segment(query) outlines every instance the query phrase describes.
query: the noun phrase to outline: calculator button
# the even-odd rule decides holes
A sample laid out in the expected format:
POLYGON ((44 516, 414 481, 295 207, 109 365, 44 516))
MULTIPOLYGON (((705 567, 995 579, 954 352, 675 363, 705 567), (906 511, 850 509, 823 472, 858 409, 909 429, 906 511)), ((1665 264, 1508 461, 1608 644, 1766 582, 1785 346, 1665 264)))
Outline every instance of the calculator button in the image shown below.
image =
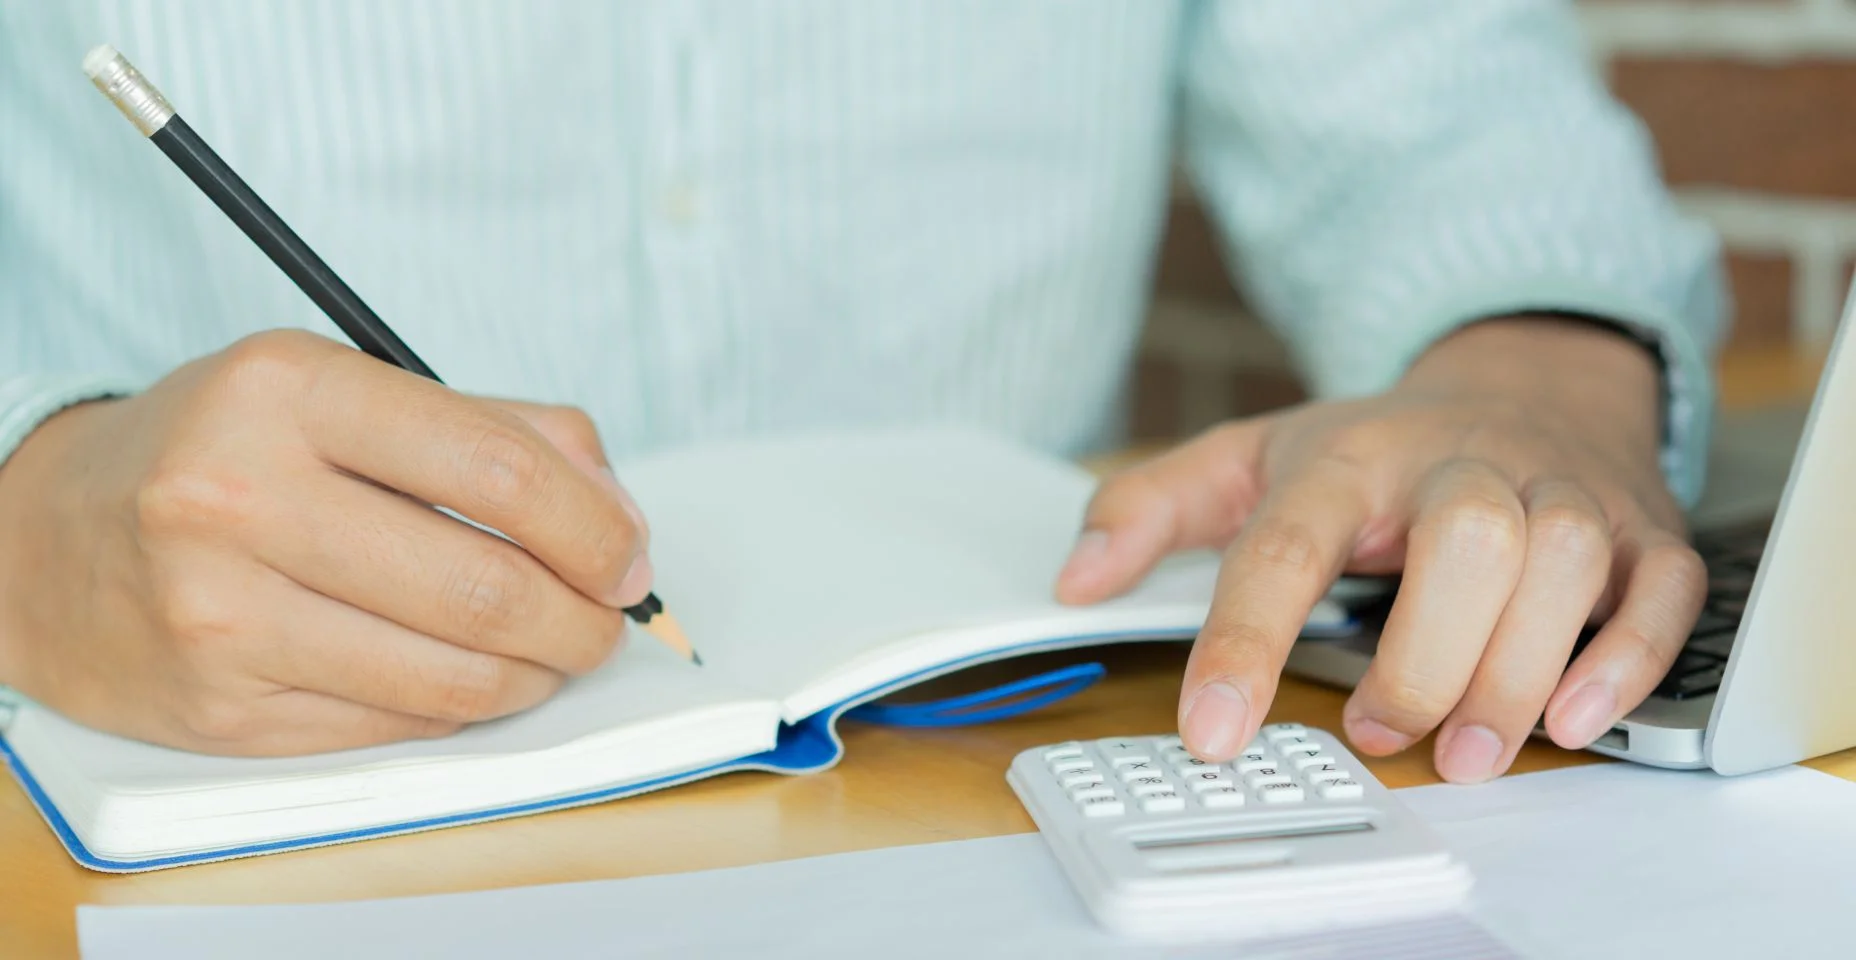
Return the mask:
POLYGON ((1247 774, 1265 771, 1274 772, 1277 765, 1276 760, 1263 758, 1249 759, 1250 755, 1247 756, 1234 765, 1239 773, 1247 774))
POLYGON ((1112 787, 1105 784, 1098 784, 1074 789, 1069 793, 1073 800, 1080 802, 1104 798, 1113 798, 1116 794, 1112 787))
POLYGON ((1178 736, 1165 736, 1157 738, 1155 742, 1157 747, 1163 752, 1171 750, 1179 750, 1183 749, 1183 740, 1178 736))
POLYGON ((1293 785, 1294 781, 1289 776, 1278 774, 1273 771, 1269 773, 1252 773, 1245 777, 1246 784, 1256 791, 1268 786, 1293 785))
POLYGON ((1174 787, 1163 777, 1140 777, 1127 782, 1128 789, 1138 797, 1164 791, 1171 791, 1174 787))
POLYGON ((1123 815, 1126 809, 1124 803, 1118 799, 1111 797, 1090 799, 1079 803, 1079 808, 1086 817, 1110 817, 1123 815))
POLYGON ((1054 773, 1061 774, 1094 770, 1095 765, 1092 761, 1084 757, 1064 758, 1053 761, 1051 766, 1054 773))
POLYGON ((1073 789, 1084 786, 1105 784, 1107 782, 1099 771, 1086 771, 1067 773, 1060 776, 1059 781, 1062 786, 1073 789))
POLYGON ((1149 760, 1153 755, 1147 744, 1138 739, 1130 738, 1115 738, 1097 741, 1097 748, 1112 763, 1119 764, 1125 760, 1149 760))
POLYGON ((1318 785, 1351 779, 1351 774, 1347 771, 1329 768, 1331 769, 1303 771, 1303 777, 1308 783, 1318 785))
POLYGON ((1162 757, 1163 761, 1170 764, 1180 764, 1194 759, 1193 755, 1188 751, 1182 748, 1173 748, 1162 751, 1162 757))
POLYGON ((1265 803, 1286 803, 1299 802, 1304 799, 1304 793, 1301 786, 1291 782, 1254 785, 1260 800, 1265 803))
POLYGON ((1068 742, 1061 744, 1055 745, 1045 750, 1042 757, 1047 761, 1053 761, 1080 758, 1084 756, 1084 752, 1080 743, 1074 742, 1068 742))
POLYGON ((1321 753, 1322 747, 1315 743, 1303 741, 1304 742, 1286 742, 1278 745, 1278 752, 1284 756, 1292 758, 1296 756, 1313 756, 1321 753))
POLYGON ((1140 803, 1143 810, 1149 813, 1174 812, 1183 810, 1185 806, 1184 798, 1175 792, 1169 791, 1164 793, 1155 793, 1141 798, 1140 803))
POLYGON ((1217 769, 1216 764, 1194 758, 1189 758, 1175 762, 1174 771, 1182 776, 1188 776, 1200 772, 1213 771, 1217 769))
POLYGON ((1184 775, 1184 779, 1188 787, 1195 793, 1215 789, 1234 786, 1234 781, 1229 777, 1217 771, 1203 771, 1184 775))
POLYGON ((1357 781, 1350 779, 1342 779, 1320 784, 1316 787, 1318 795, 1324 799, 1336 800, 1349 799, 1359 799, 1363 794, 1363 786, 1357 781))
POLYGON ((1334 764, 1337 760, 1330 755, 1315 754, 1317 755, 1291 757, 1291 763, 1299 770, 1308 770, 1312 768, 1318 768, 1334 764))
POLYGON ((1201 804, 1208 808, 1228 808, 1241 807, 1245 801, 1245 795, 1242 790, 1234 786, 1224 786, 1201 792, 1198 795, 1201 804))
POLYGON ((1263 736, 1271 742, 1276 743, 1286 739, 1305 737, 1307 731, 1303 725, 1292 723, 1281 723, 1265 726, 1262 732, 1263 736))
POLYGON ((1158 775, 1160 768, 1158 764, 1149 760, 1140 760, 1117 764, 1117 772, 1124 781, 1139 777, 1158 775))

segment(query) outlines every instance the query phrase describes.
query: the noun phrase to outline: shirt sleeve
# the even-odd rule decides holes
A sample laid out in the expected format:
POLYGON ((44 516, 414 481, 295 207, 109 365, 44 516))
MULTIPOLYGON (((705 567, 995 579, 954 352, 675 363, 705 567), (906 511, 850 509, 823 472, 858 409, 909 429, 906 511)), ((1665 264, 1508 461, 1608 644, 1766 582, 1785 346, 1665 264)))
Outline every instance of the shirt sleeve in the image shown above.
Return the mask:
POLYGON ((128 378, 115 376, 45 374, 41 375, 21 375, 0 380, 0 465, 10 458, 27 436, 47 419, 70 406, 97 399, 127 396, 144 386, 128 378))
POLYGON ((1221 227, 1227 262, 1257 313, 1283 337, 1317 396, 1361 395, 1386 390, 1427 346, 1466 322, 1529 311, 1576 313, 1605 320, 1653 347, 1663 364, 1666 405, 1662 465, 1671 490, 1684 505, 1694 505, 1703 486, 1714 397, 1712 361, 1723 331, 1727 300, 1716 235, 1676 209, 1658 174, 1654 151, 1640 123, 1609 95, 1588 59, 1570 3, 1559 0, 1251 0, 1203 5, 1184 37, 1182 125, 1186 160, 1200 195, 1221 227))

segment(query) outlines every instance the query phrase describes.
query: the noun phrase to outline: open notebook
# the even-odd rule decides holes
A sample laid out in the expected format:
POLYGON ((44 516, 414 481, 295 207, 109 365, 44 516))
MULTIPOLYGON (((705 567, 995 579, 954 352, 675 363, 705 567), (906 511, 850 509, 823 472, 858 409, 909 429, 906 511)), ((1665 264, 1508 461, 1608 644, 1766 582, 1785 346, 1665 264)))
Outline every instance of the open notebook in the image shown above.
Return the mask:
MULTIPOLYGON (((740 769, 802 774, 832 766, 843 752, 833 724, 845 711, 933 675, 1024 652, 1128 640, 1190 638, 1204 620, 1217 567, 1213 554, 1175 556, 1129 596, 1088 608, 1064 607, 1051 600, 1053 581, 1076 533, 1094 482, 1084 470, 987 436, 950 429, 902 433, 821 435, 694 448, 621 467, 620 475, 651 520, 656 587, 702 653, 707 666, 692 667, 640 633, 607 665, 530 712, 475 726, 445 739, 286 759, 234 759, 175 751, 91 731, 30 703, 21 703, 5 723, 0 751, 75 859, 96 870, 135 871, 362 839, 594 803, 740 769)), ((1343 621, 1346 614, 1324 605, 1310 625, 1343 621)))

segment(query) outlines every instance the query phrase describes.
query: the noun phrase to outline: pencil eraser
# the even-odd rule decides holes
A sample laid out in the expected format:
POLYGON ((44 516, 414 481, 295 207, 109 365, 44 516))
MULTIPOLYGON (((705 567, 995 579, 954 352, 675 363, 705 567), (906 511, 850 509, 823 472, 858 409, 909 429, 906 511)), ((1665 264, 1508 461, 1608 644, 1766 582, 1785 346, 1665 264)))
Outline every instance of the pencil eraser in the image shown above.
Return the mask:
POLYGON ((102 70, 119 55, 114 47, 108 44, 103 44, 95 47, 88 52, 83 61, 83 70, 93 79, 99 76, 102 70))

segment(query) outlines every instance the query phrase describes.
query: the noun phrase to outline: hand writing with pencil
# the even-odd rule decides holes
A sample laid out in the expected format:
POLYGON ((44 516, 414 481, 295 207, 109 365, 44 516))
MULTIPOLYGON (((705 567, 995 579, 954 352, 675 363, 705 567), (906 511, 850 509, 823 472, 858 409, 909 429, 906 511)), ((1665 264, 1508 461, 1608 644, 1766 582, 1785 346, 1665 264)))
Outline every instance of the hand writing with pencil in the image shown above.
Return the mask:
POLYGON ((1083 538, 1058 584, 1062 599, 1086 603, 1126 590, 1169 551, 1212 546, 1226 549, 1213 609, 1193 649, 1181 694, 1179 721, 1187 745, 1205 759, 1229 760, 1264 723, 1288 650, 1313 606, 1342 572, 1403 575, 1373 666, 1344 709, 1347 736, 1361 753, 1389 755, 1436 731, 1435 763, 1446 780, 1481 781, 1504 772, 1543 713, 1548 733, 1559 745, 1583 748, 1647 696, 1678 654, 1704 598, 1705 568, 1685 538, 1682 517, 1658 470, 1659 382, 1654 356, 1619 334, 1544 317, 1479 324, 1438 343, 1391 392, 1376 398, 1315 404, 1228 425, 1107 480, 1091 505, 1083 538), (1572 646, 1588 620, 1605 626, 1569 667, 1572 646))
POLYGON ((0 474, 0 633, 7 676, 27 695, 99 729, 202 752, 247 755, 310 753, 448 733, 463 724, 522 711, 608 659, 626 632, 625 607, 641 602, 652 585, 645 522, 609 471, 591 422, 576 410, 471 398, 311 333, 263 333, 180 368, 135 398, 72 407, 35 431, 0 474), (431 510, 438 504, 514 538, 526 549, 431 510))

